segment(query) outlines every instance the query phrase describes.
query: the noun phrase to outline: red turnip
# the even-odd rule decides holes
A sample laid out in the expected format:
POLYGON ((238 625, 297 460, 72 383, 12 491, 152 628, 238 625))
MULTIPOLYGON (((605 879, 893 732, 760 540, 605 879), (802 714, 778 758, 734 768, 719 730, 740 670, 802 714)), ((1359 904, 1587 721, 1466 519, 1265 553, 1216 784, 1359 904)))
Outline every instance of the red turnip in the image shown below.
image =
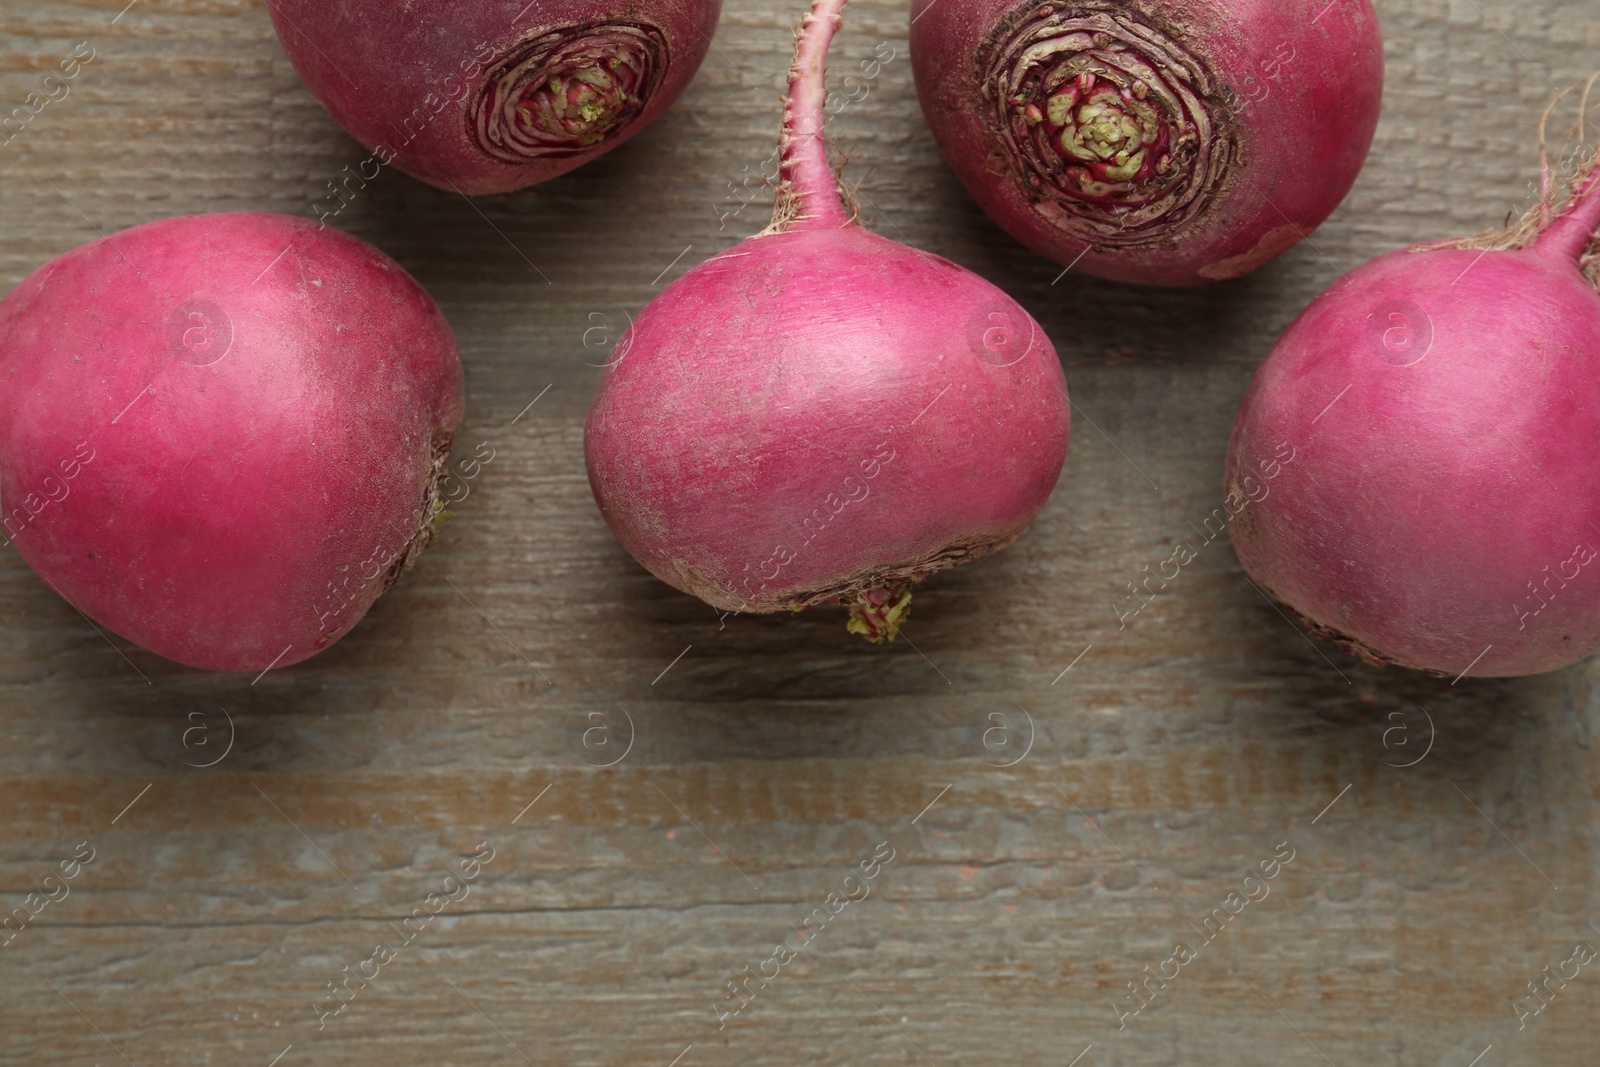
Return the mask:
POLYGON ((907 608, 909 582, 1004 547, 1021 534, 1051 493, 1063 463, 1070 421, 1064 376, 1049 340, 1024 310, 994 286, 948 261, 889 241, 862 228, 842 203, 823 140, 824 61, 845 0, 817 0, 802 29, 789 79, 774 222, 769 229, 687 272, 644 309, 622 340, 588 418, 585 450, 591 485, 605 517, 622 544, 658 578, 721 609, 770 614, 830 601, 852 605, 852 629, 876 640, 892 637, 907 608))
POLYGON ((1449 675, 1504 676, 1548 672, 1600 649, 1600 463, 1592 444, 1600 438, 1600 294, 1580 267, 1600 219, 1600 167, 1591 161, 1559 212, 1547 198, 1520 226, 1483 237, 1390 252, 1353 271, 1316 299, 1288 330, 1256 375, 1232 434, 1226 474, 1230 495, 1253 500, 1233 523, 1232 538, 1244 569, 1262 588, 1303 615, 1316 631, 1366 658, 1449 675), (1268 486, 1273 453, 1286 445, 1295 457, 1268 486))
POLYGON ((461 0, 398 4, 388 0, 268 0, 268 9, 288 55, 309 88, 342 127, 374 153, 373 170, 388 163, 430 184, 470 194, 508 192, 556 177, 619 145, 654 120, 687 86, 708 49, 720 12, 720 0, 561 0, 552 4, 517 0, 461 0))
POLYGON ((433 301, 399 265, 377 250, 339 231, 280 215, 243 213, 181 217, 145 224, 63 254, 30 275, 0 303, 0 501, 6 535, 39 576, 90 618, 159 655, 206 670, 258 671, 303 660, 344 635, 430 539, 437 510, 435 486, 462 410, 461 366, 451 332, 433 301))
POLYGON ((1015 239, 1058 263, 1109 279, 1152 285, 1192 285, 1245 275, 1286 250, 1323 222, 1350 189, 1369 150, 1379 113, 1383 70, 1378 23, 1369 0, 913 0, 911 31, 913 70, 924 112, 945 157, 982 208, 1015 239))

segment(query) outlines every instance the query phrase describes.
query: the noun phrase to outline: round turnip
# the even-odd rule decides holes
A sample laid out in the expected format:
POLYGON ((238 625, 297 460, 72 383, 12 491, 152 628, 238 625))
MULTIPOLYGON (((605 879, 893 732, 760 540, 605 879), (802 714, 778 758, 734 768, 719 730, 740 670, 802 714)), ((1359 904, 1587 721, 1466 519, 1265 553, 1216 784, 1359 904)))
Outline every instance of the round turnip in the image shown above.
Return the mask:
POLYGON ((946 260, 895 243, 863 229, 843 205, 823 142, 824 61, 845 0, 818 0, 804 23, 789 81, 774 222, 768 230, 692 269, 647 306, 621 341, 586 423, 586 457, 592 488, 609 525, 633 556, 661 579, 722 609, 771 614, 831 601, 851 605, 851 629, 875 641, 892 638, 908 607, 910 582, 1004 547, 1020 535, 1050 496, 1064 461, 1070 423, 1065 380, 1051 344, 1029 314, 996 287, 946 260))
POLYGON ((287 53, 311 91, 344 129, 374 153, 374 165, 390 164, 437 187, 469 194, 504 193, 556 177, 619 145, 656 118, 687 86, 709 47, 720 11, 720 0, 562 0, 556 3, 529 3, 525 0, 461 0, 398 4, 386 0, 269 0, 267 7, 287 53))
POLYGON ((92 620, 169 659, 210 670, 255 672, 304 660, 344 635, 430 540, 439 505, 436 488, 462 408, 462 371, 452 334, 434 302, 397 263, 354 237, 285 215, 243 213, 180 217, 141 225, 65 253, 31 274, 0 303, 0 503, 6 535, 39 576, 92 620))
POLYGON ((914 0, 911 27, 912 64, 922 106, 945 158, 983 209, 1006 231, 1039 254, 1092 275, 1133 283, 1170 286, 1199 284, 1245 275, 1289 248, 1324 221, 1349 191, 1368 153, 1380 110, 1383 69, 1378 22, 1369 0, 1045 0, 914 0))
POLYGON ((1316 631, 1373 662, 1398 664, 1451 676, 1507 676, 1549 671, 1600 649, 1600 466, 1592 443, 1600 438, 1600 295, 1595 291, 1590 250, 1600 214, 1600 170, 1592 161, 1560 211, 1548 199, 1512 231, 1392 252, 1359 267, 1319 296, 1291 326, 1256 375, 1232 434, 1226 474, 1230 495, 1249 502, 1231 526, 1240 562, 1258 585, 1306 617, 1316 631), (1292 458, 1269 484, 1261 475, 1286 448, 1292 458))

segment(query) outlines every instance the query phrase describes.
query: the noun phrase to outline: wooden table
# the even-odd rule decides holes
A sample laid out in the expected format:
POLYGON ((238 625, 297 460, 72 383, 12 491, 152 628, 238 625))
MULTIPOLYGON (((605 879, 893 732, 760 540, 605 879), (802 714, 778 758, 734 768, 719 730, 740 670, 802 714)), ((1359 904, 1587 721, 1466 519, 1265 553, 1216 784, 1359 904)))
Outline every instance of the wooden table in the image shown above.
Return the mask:
MULTIPOLYGON (((832 126, 872 228, 972 267, 1019 297, 1057 341, 1074 395, 1075 433, 1060 489, 1022 542, 920 590, 905 641, 875 649, 845 634, 840 611, 727 619, 643 573, 607 533, 585 484, 580 431, 608 341, 673 276, 765 225, 760 201, 733 217, 730 186, 769 155, 798 4, 728 0, 714 51, 677 107, 622 151, 534 191, 470 202, 387 171, 338 220, 396 257, 437 296, 466 356, 470 412, 459 445, 497 450, 439 542, 348 638, 323 656, 258 681, 182 670, 94 629, 6 550, 0 562, 0 888, 13 909, 84 842, 94 859, 0 954, 0 1062, 7 1064, 859 1064, 1574 1065, 1594 1063, 1600 966, 1587 967, 1520 1031, 1512 1000, 1582 940, 1597 946, 1596 670, 1460 684, 1366 666, 1306 637, 1246 582, 1227 543, 1211 544, 1168 593, 1122 629, 1114 611, 1126 585, 1220 503, 1224 441, 1252 371, 1299 308, 1343 271, 1392 246, 1482 229, 1528 203, 1538 115, 1553 92, 1600 67, 1600 6, 1575 0, 1385 0, 1386 109, 1370 164, 1346 204, 1309 240, 1257 275, 1201 292, 1148 292, 1061 273, 990 226, 942 164, 914 101, 903 2, 855 0, 835 51, 837 70, 890 43, 897 56, 832 126), (1294 859, 1208 944, 1196 930, 1285 841, 1294 859), (405 944, 401 925, 481 842, 493 855, 405 944), (387 943, 404 946, 319 1030, 330 983, 387 943), (860 901, 804 926, 881 842, 894 852, 860 901), (1159 968, 1180 941, 1197 954, 1136 1018, 1127 983, 1159 968), (797 951, 736 1017, 727 982, 764 970, 780 942, 797 951)), ((298 80, 254 0, 92 0, 0 1, 0 94, 10 108, 82 40, 96 58, 0 155, 0 281, 7 289, 50 257, 106 232, 174 214, 251 209, 302 214, 363 151, 335 127, 298 80)))

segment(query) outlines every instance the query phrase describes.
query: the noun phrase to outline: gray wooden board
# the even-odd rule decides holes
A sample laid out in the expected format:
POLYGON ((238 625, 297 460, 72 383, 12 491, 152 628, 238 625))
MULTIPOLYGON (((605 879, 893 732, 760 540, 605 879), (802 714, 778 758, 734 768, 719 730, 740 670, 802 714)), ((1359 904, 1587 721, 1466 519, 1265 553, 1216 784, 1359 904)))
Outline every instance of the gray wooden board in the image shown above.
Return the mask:
MULTIPOLYGON (((1580 940, 1600 945, 1595 832, 1600 675, 1589 664, 1537 679, 1459 683, 1367 667, 1305 637, 1246 582, 1225 540, 1208 546, 1168 593, 1121 629, 1114 610, 1124 587, 1218 505, 1226 434, 1253 369, 1300 308, 1343 271, 1393 246, 1482 229, 1528 203, 1537 116, 1553 92, 1600 67, 1600 3, 1385 0, 1386 108, 1371 161, 1347 203, 1312 238, 1257 275, 1202 292, 1147 292, 1069 275, 1013 245, 975 210, 940 160, 914 101, 903 4, 855 0, 835 50, 838 71, 888 42, 898 55, 832 125, 872 229, 968 265, 1018 296, 1060 348, 1078 410, 1059 491, 1022 542, 918 591, 907 640, 879 650, 846 636, 838 611, 727 620, 647 576, 614 543, 584 481, 580 428, 609 336, 673 277, 765 224, 760 200, 732 219, 729 185, 769 155, 798 6, 729 0, 711 56, 677 107, 625 148, 543 188, 472 203, 385 172, 337 220, 395 256, 438 297, 466 353, 470 411, 459 444, 497 449, 438 543, 347 639, 321 657, 257 681, 185 671, 93 629, 7 550, 0 561, 0 893, 10 910, 83 841, 96 858, 0 955, 0 1061, 9 1064, 955 1064, 1109 1064, 1574 1065, 1594 1062, 1600 977, 1589 967, 1520 1031, 1511 1001, 1580 940), (465 900, 444 908, 324 1029, 313 1006, 345 965, 354 969, 483 840, 496 849, 465 900), (1296 858, 1121 1032, 1113 1006, 1280 844, 1296 858), (728 981, 767 959, 882 841, 896 858, 722 1028, 728 981)), ((298 83, 259 2, 200 0, 0 1, 0 100, 18 103, 78 40, 97 57, 0 155, 0 287, 102 231, 181 213, 247 209, 303 213, 362 152, 298 83)))

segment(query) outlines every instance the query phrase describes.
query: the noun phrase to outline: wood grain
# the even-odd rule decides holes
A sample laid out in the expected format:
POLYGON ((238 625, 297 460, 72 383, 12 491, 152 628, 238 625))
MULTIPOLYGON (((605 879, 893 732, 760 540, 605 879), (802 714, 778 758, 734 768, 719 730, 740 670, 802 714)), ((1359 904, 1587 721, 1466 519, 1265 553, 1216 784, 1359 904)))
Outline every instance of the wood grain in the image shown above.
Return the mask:
MULTIPOLYGON (((765 224, 759 200, 733 218, 729 185, 769 155, 797 6, 729 0, 712 54, 679 105, 629 146, 546 187, 471 203, 386 172, 338 220, 396 257, 438 297, 467 354, 470 416, 459 442, 497 449, 438 543, 345 641, 315 660, 257 681, 184 671, 94 629, 6 550, 0 566, 0 900, 17 908, 82 841, 96 858, 0 952, 0 1064, 280 1064, 903 1064, 1258 1065, 1574 1065, 1593 1062, 1600 975, 1587 968, 1520 1032, 1511 1001, 1578 941, 1600 944, 1596 843, 1600 678, 1592 664, 1532 680, 1457 683, 1364 666, 1304 636, 1245 581, 1226 542, 1209 544, 1167 595, 1119 629, 1119 590, 1220 503, 1223 445, 1252 370, 1300 308, 1342 272, 1392 246, 1486 228, 1527 203, 1538 115, 1553 92, 1600 67, 1600 7, 1552 0, 1385 0, 1386 109, 1371 161, 1345 206, 1308 241, 1259 274, 1202 292, 1149 292, 1068 276, 1007 240, 965 197, 934 150, 910 84, 904 4, 855 0, 836 48, 836 70, 889 42, 898 56, 832 127, 872 228, 977 269, 1030 307, 1060 348, 1078 410, 1061 489, 1022 542, 919 591, 907 641, 877 650, 846 636, 839 613, 728 619, 651 579, 618 548, 594 509, 584 477, 580 433, 607 339, 673 277, 765 224), (1283 841, 1296 857, 1124 1030, 1112 1005, 1200 924, 1283 841), (369 956, 485 840, 496 858, 320 1030, 315 1005, 335 977, 369 956), (870 888, 802 946, 796 929, 882 841, 895 851, 870 888), (799 954, 719 1030, 728 983, 782 942, 799 954)), ((96 60, 0 154, 0 285, 7 289, 48 258, 106 232, 173 214, 245 208, 305 214, 340 169, 365 157, 300 86, 258 1, 219 0, 0 2, 0 99, 19 102, 77 41, 92 42, 96 60)))

